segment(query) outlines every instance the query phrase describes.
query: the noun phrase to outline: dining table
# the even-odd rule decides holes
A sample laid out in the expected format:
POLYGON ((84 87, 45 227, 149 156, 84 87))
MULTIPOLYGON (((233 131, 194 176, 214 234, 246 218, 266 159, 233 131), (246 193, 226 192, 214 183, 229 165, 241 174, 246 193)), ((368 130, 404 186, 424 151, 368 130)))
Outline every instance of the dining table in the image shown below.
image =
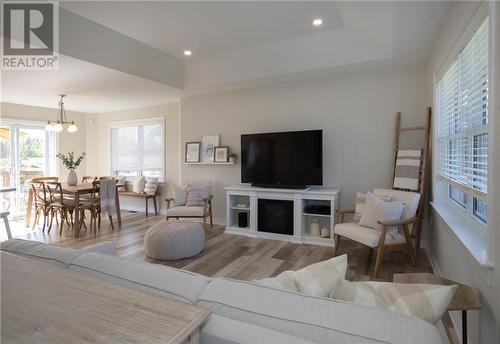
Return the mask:
MULTIPOLYGON (((69 185, 65 183, 61 183, 61 186, 63 194, 69 195, 75 199, 75 204, 79 204, 80 196, 82 195, 89 194, 93 192, 93 183, 79 183, 75 185, 69 185)), ((27 205, 25 223, 26 227, 29 227, 30 223, 31 215, 31 211, 34 203, 33 196, 33 191, 30 187, 28 195, 28 201, 27 205)), ((124 184, 117 183, 116 187, 117 189, 115 193, 115 201, 117 218, 118 226, 122 225, 120 205, 118 189, 124 186, 124 184)), ((75 210, 74 219, 74 223, 77 224, 79 220, 79 212, 75 210)), ((75 231, 75 236, 78 236, 78 231, 75 231)))

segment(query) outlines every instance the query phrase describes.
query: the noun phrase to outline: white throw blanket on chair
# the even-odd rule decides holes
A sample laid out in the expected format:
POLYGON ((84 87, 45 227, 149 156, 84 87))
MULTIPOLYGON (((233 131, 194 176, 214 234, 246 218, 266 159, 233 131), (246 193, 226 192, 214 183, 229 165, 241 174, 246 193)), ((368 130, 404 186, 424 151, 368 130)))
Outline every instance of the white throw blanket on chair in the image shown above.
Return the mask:
POLYGON ((100 180, 100 199, 101 211, 103 215, 108 215, 110 216, 116 214, 116 204, 115 200, 116 192, 116 180, 112 179, 107 180, 100 180))

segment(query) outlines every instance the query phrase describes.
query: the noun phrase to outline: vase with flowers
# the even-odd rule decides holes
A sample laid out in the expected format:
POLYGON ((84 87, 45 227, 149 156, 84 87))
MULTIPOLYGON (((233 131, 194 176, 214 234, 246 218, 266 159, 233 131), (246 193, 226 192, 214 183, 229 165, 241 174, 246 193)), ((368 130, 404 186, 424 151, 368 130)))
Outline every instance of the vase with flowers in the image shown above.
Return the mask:
POLYGON ((75 152, 68 152, 67 154, 59 153, 56 155, 61 161, 65 167, 69 170, 67 178, 67 184, 74 187, 78 182, 78 178, 75 170, 81 163, 84 159, 86 155, 85 151, 79 157, 75 159, 75 152))

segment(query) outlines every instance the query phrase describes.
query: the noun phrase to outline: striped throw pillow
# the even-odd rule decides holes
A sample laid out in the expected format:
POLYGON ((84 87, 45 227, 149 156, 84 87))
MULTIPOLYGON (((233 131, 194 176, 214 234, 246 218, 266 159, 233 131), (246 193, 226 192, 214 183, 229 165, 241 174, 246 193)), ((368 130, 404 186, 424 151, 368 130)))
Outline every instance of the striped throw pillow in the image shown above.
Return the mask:
POLYGON ((458 285, 445 286, 441 285, 379 282, 351 282, 343 279, 330 293, 330 298, 343 300, 366 306, 381 308, 399 313, 418 317, 430 323, 435 324, 441 319, 453 297, 458 285))
POLYGON ((209 192, 207 187, 192 186, 187 188, 187 192, 188 194, 187 199, 186 206, 204 206, 205 204, 205 200, 207 200, 209 195, 209 192))
POLYGON ((393 188, 415 191, 419 191, 419 179, 420 171, 422 160, 422 149, 416 150, 398 150, 397 155, 393 188))

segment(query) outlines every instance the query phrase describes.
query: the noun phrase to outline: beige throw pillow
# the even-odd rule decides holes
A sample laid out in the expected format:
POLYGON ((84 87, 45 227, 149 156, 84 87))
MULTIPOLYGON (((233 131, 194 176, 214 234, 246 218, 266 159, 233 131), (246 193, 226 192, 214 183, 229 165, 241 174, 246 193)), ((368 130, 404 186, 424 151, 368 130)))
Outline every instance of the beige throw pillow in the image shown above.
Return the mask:
POLYGON ((187 192, 184 188, 174 185, 173 185, 172 189, 174 206, 183 206, 186 204, 187 198, 187 192))
POLYGON ((156 177, 148 177, 150 178, 146 178, 145 186, 144 187, 144 192, 149 195, 153 195, 155 194, 158 187, 158 178, 156 177))
POLYGON ((269 278, 258 280, 254 280, 253 282, 270 287, 298 292, 308 295, 322 297, 328 297, 335 286, 344 279, 347 267, 347 255, 342 255, 325 261, 313 264, 296 271, 285 271, 273 278, 269 278))
MULTIPOLYGON (((378 223, 378 221, 387 221, 400 220, 404 209, 404 204, 400 202, 389 202, 381 199, 369 192, 367 192, 366 202, 363 213, 360 219, 359 224, 376 230, 381 231, 383 226, 378 223)), ((397 227, 391 227, 388 232, 397 231, 397 227)))
POLYGON ((254 280, 252 281, 261 285, 273 288, 287 290, 296 292, 300 292, 295 281, 294 271, 285 271, 274 277, 270 278, 266 278, 258 280, 254 280))
POLYGON ((331 292, 330 298, 338 299, 351 302, 357 304, 385 309, 399 313, 418 317, 430 323, 435 324, 441 319, 449 304, 454 294, 457 287, 457 285, 447 286, 428 284, 392 283, 386 282, 351 282, 343 279, 331 292))
POLYGON ((345 253, 344 255, 332 258, 328 260, 310 265, 302 269, 295 272, 295 281, 300 292, 308 295, 326 297, 330 295, 332 289, 334 289, 338 283, 344 280, 347 268, 347 256, 345 253))
MULTIPOLYGON (((367 193, 357 192, 356 197, 355 212, 353 216, 353 222, 355 223, 359 223, 362 216, 363 215, 366 203, 367 193)), ((375 196, 387 202, 391 200, 391 196, 375 196)))
POLYGON ((133 183, 133 192, 136 193, 143 193, 146 180, 144 176, 138 176, 140 177, 136 177, 133 183))

